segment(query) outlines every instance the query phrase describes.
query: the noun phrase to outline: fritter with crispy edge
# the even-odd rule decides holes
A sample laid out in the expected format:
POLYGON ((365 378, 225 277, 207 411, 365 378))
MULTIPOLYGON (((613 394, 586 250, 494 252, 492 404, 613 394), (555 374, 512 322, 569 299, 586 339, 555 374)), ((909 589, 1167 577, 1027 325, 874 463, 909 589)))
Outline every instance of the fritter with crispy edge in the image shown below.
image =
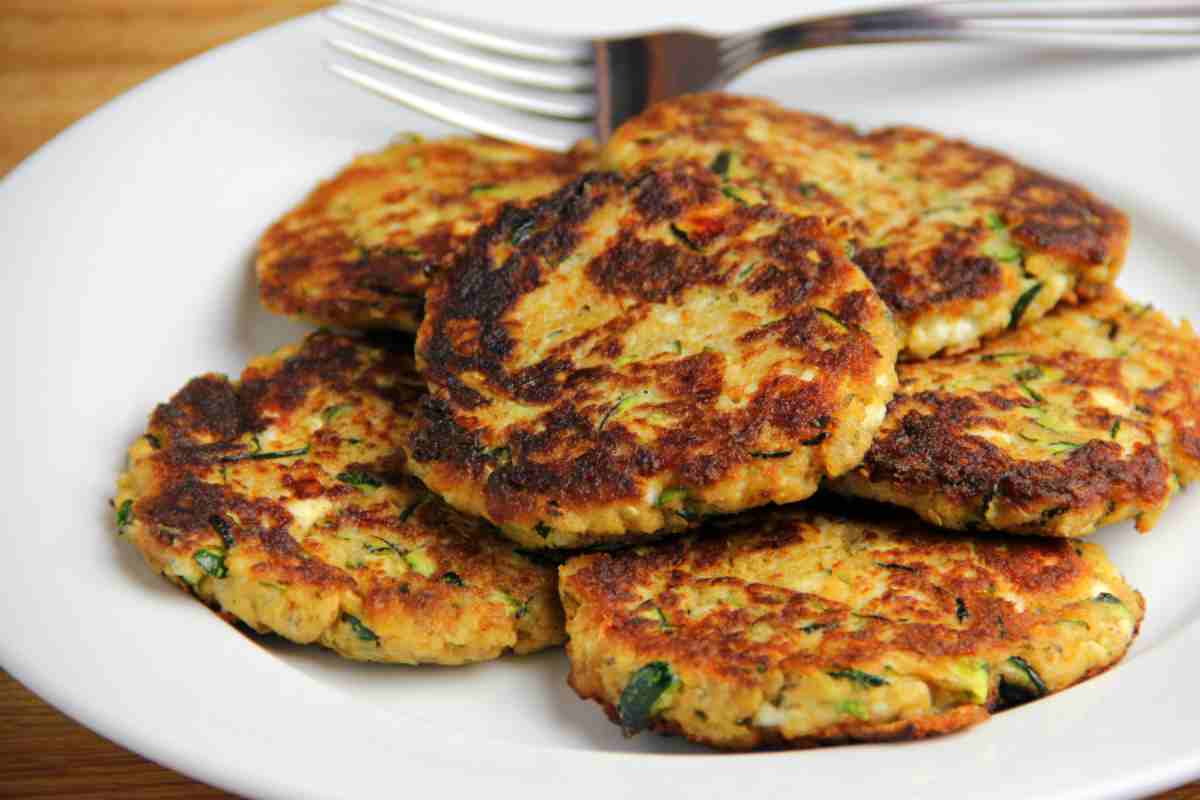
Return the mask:
POLYGON ((303 203, 274 224, 263 236, 256 265, 261 299, 270 310, 326 324, 354 327, 382 327, 414 331, 419 323, 425 289, 478 226, 505 203, 525 201, 552 192, 593 163, 595 148, 586 141, 567 154, 552 153, 516 144, 481 138, 451 138, 428 142, 411 137, 380 152, 359 157, 338 175, 317 188, 303 203))
POLYGON ((707 165, 724 181, 724 190, 750 204, 768 200, 792 213, 821 215, 848 233, 850 256, 867 274, 901 323, 903 356, 917 358, 968 349, 983 338, 1039 317, 1063 299, 1088 298, 1115 278, 1123 262, 1130 229, 1124 215, 1081 188, 1025 167, 1000 154, 914 128, 894 127, 863 134, 822 117, 784 109, 766 100, 719 94, 699 94, 662 102, 620 127, 601 153, 606 165, 627 170, 684 159, 707 165))
POLYGON ((988 529, 1062 537, 1083 536, 1101 526, 1135 516, 1139 530, 1148 531, 1177 489, 1200 475, 1200 341, 1186 322, 1179 326, 1146 305, 1136 304, 1115 288, 1099 299, 1076 308, 1061 308, 1033 324, 1000 337, 971 354, 899 365, 900 389, 863 464, 830 484, 837 491, 908 507, 936 525, 960 529, 988 529))
POLYGON ((318 643, 352 659, 391 662, 457 664, 494 658, 508 652, 527 653, 563 642, 564 631, 553 568, 531 562, 482 522, 465 517, 434 498, 402 470, 403 456, 396 447, 423 387, 408 355, 351 338, 316 332, 301 343, 252 362, 237 384, 215 373, 198 377, 153 413, 147 433, 130 448, 128 471, 121 476, 115 501, 119 531, 137 547, 154 571, 259 632, 273 632, 299 643, 318 643))
POLYGON ((1125 655, 1145 613, 1142 596, 1126 584, 1097 544, 981 535, 969 538, 932 530, 919 522, 843 518, 793 508, 742 515, 714 522, 710 531, 658 545, 574 558, 560 568, 560 591, 567 614, 569 683, 582 698, 596 700, 628 734, 646 727, 722 748, 746 749, 766 745, 800 746, 919 738, 951 732, 985 720, 992 711, 1061 690, 1106 669, 1125 655))
POLYGON ((431 387, 407 445, 411 470, 452 505, 496 522, 509 537, 528 547, 568 547, 615 541, 688 527, 702 515, 803 499, 815 491, 821 477, 846 472, 863 457, 894 389, 895 332, 890 316, 869 283, 815 218, 798 219, 765 205, 746 206, 724 195, 715 175, 689 166, 627 178, 614 173, 591 173, 527 208, 510 207, 475 236, 464 255, 431 291, 417 343, 418 365, 431 387))

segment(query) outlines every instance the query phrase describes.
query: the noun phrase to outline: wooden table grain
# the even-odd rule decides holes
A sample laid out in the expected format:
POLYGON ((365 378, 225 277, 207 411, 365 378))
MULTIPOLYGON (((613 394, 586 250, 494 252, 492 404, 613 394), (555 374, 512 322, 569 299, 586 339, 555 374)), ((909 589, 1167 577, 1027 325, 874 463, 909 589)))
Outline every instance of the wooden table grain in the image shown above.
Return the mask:
MULTIPOLYGON (((184 59, 249 32, 325 5, 325 0, 276 0, 270 4, 253 0, 5 0, 0 6, 0 176, 61 130, 116 95, 184 59)), ((82 727, 39 699, 0 669, 0 798, 79 798, 143 800, 209 800, 230 795, 187 778, 133 754, 82 727)), ((1200 781, 1156 796, 1155 800, 1200 800, 1200 781)))

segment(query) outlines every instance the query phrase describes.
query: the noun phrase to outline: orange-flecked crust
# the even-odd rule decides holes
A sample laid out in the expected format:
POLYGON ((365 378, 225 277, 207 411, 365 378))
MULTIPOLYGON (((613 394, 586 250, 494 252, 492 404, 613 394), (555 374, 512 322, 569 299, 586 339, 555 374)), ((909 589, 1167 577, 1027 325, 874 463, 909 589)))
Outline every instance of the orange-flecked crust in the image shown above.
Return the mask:
POLYGON ((723 195, 719 182, 704 168, 627 176, 593 172, 527 208, 510 207, 475 236, 464 255, 428 295, 428 312, 417 339, 417 363, 431 388, 407 445, 412 471, 452 505, 494 521, 512 539, 530 547, 568 547, 618 541, 688 527, 702 514, 800 500, 814 492, 822 476, 842 473, 860 461, 894 388, 895 335, 888 312, 867 281, 815 218, 798 219, 765 205, 748 206, 723 195))
POLYGON ((335 177, 319 186, 303 203, 274 224, 262 238, 256 266, 261 298, 271 311, 333 325, 415 331, 420 319, 424 291, 479 225, 505 203, 525 201, 551 192, 592 164, 595 148, 586 140, 566 155, 484 138, 454 138, 425 142, 413 136, 380 152, 359 157, 335 177))
POLYGON ((1145 610, 1142 596, 1127 585, 1096 544, 982 535, 969 539, 938 532, 912 519, 850 518, 791 508, 724 518, 700 533, 661 544, 573 558, 560 568, 560 591, 567 614, 569 682, 581 697, 598 701, 613 721, 628 726, 620 708, 632 679, 649 664, 668 667, 672 682, 656 701, 646 727, 722 748, 791 747, 918 738, 949 733, 985 720, 992 711, 1056 692, 1098 673, 1120 660, 1136 635, 1145 610))
POLYGON ((622 126, 604 148, 601 158, 607 166, 628 170, 685 159, 711 166, 748 202, 767 200, 792 213, 820 215, 847 233, 855 262, 866 272, 904 329, 903 353, 911 359, 968 349, 981 338, 1003 331, 1015 315, 1031 322, 1063 299, 1088 298, 1115 279, 1124 259, 1130 231, 1126 217, 1082 188, 1024 166, 1000 154, 911 127, 891 127, 864 134, 825 118, 787 109, 762 99, 714 93, 686 96, 658 104, 622 126), (1013 313, 1021 298, 1036 285, 1041 285, 1019 315, 1013 313))
POLYGON ((863 463, 831 485, 836 491, 909 507, 936 525, 961 529, 990 529, 1049 536, 1083 536, 1102 526, 1135 516, 1139 530, 1148 531, 1176 491, 1200 474, 1196 434, 1200 427, 1200 341, 1186 322, 1176 326, 1167 317, 1111 288, 1103 297, 1077 307, 1064 307, 1022 329, 1004 334, 971 354, 899 365, 901 387, 863 463))
POLYGON ((153 413, 147 433, 132 446, 115 502, 120 532, 137 547, 151 567, 204 601, 261 632, 271 631, 299 643, 318 643, 356 660, 458 664, 541 649, 564 640, 553 568, 531 562, 484 524, 446 507, 404 472, 399 443, 423 386, 414 371, 408 341, 383 344, 318 332, 300 343, 253 362, 236 384, 215 373, 197 377, 153 413))

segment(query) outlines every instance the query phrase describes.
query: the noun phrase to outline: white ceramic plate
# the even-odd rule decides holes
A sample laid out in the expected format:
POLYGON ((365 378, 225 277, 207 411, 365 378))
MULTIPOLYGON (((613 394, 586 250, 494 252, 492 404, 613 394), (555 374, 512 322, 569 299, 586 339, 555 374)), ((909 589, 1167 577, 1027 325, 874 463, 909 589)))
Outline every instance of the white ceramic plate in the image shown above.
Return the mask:
MULTIPOLYGON (((1149 603, 1143 634, 1123 665, 1073 690, 1004 714, 967 733, 921 743, 750 755, 717 755, 654 736, 625 741, 594 705, 578 701, 565 686, 566 662, 559 652, 453 670, 356 665, 296 646, 255 644, 155 576, 114 533, 108 501, 126 444, 141 432, 148 411, 199 371, 238 372, 248 358, 300 336, 303 327, 267 316, 257 305, 249 264, 258 233, 312 186, 357 152, 382 146, 398 130, 445 130, 333 81, 322 69, 327 21, 313 17, 270 30, 176 68, 90 116, 35 154, 0 185, 6 264, 0 311, 10 330, 0 366, 11 387, 1 400, 5 537, 0 599, 0 660, 19 680, 81 722, 148 757, 207 782, 249 795, 288 797, 494 793, 526 797, 674 797, 883 795, 958 798, 1097 798, 1143 794, 1200 776, 1200 684, 1194 679, 1200 644, 1196 492, 1179 499, 1149 537, 1121 525, 1097 536, 1149 603)), ((902 121, 920 124, 998 147, 1093 187, 1133 215, 1135 239, 1121 285, 1176 315, 1200 313, 1200 223, 1190 214, 1198 203, 1200 58, 1077 57, 931 44, 819 52, 764 64, 735 87, 865 125, 902 121)), ((610 31, 682 22, 727 29, 785 18, 794 7, 740 2, 703 12, 697 3, 479 4, 461 0, 441 8, 544 29, 610 31)))

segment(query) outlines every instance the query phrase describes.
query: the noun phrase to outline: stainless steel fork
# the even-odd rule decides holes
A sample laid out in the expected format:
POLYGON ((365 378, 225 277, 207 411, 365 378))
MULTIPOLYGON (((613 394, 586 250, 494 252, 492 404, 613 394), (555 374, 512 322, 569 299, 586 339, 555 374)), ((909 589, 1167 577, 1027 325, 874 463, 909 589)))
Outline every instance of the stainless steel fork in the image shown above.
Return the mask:
POLYGON ((330 18, 371 44, 344 38, 329 39, 329 45, 356 64, 330 63, 332 71, 360 86, 429 115, 478 133, 563 151, 580 138, 607 139, 618 125, 656 101, 690 92, 720 88, 756 63, 787 52, 840 45, 894 42, 979 41, 1016 45, 1134 50, 1200 49, 1200 0, 969 0, 915 5, 816 18, 745 34, 714 36, 686 31, 667 31, 615 39, 549 37, 526 32, 498 30, 495 26, 447 19, 376 0, 351 0, 328 12, 330 18), (394 75, 439 89, 439 98, 395 82, 394 75))

